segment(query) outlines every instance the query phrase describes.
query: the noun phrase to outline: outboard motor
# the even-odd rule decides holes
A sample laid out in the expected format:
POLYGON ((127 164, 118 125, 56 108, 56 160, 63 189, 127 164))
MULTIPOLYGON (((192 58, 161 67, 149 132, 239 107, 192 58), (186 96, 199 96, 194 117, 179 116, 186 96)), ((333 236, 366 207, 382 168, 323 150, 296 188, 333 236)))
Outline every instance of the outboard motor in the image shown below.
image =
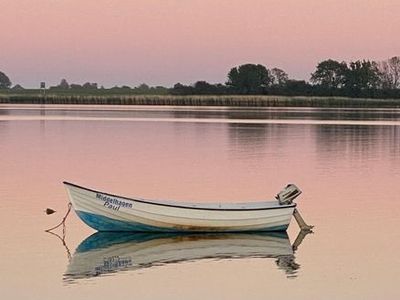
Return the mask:
POLYGON ((276 195, 276 199, 278 200, 280 205, 288 205, 292 203, 295 198, 299 196, 302 192, 296 185, 292 184, 288 184, 283 190, 276 195))

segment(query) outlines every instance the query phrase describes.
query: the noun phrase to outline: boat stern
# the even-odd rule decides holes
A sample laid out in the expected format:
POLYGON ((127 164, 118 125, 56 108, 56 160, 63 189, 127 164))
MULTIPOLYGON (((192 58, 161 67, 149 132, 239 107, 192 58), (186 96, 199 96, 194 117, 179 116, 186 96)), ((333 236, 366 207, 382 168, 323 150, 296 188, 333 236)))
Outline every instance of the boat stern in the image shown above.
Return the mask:
POLYGON ((294 199, 298 197, 302 192, 295 184, 288 184, 283 190, 276 195, 276 199, 278 200, 280 205, 289 205, 293 203, 294 199))

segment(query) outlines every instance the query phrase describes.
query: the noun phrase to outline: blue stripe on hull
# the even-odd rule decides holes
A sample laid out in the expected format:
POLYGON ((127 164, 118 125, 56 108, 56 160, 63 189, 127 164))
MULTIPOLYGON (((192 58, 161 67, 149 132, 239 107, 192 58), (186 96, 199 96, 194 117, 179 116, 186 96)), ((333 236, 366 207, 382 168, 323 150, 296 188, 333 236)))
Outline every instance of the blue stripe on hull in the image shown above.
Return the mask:
MULTIPOLYGON (((85 212, 81 211, 76 211, 77 215, 81 218, 81 220, 89 226, 96 230, 101 231, 117 231, 140 232, 194 232, 190 230, 174 229, 167 229, 165 228, 147 225, 135 222, 126 222, 113 219, 103 216, 95 214, 85 212)), ((256 231, 285 231, 289 225, 285 225, 281 226, 269 227, 264 229, 260 229, 256 231)), ((203 232, 207 232, 206 230, 203 232)))

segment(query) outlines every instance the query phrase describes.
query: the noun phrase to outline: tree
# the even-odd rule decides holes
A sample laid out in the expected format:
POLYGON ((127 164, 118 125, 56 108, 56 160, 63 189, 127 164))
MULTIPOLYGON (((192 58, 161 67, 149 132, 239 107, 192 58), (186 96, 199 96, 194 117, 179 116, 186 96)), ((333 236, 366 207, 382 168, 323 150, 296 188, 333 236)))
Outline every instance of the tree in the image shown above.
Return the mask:
POLYGON ((82 88, 87 89, 96 89, 98 88, 98 84, 97 83, 93 83, 87 82, 83 84, 82 87, 82 88))
POLYGON ((148 91, 150 88, 147 84, 143 83, 141 84, 137 87, 137 88, 141 90, 148 91))
POLYGON ((288 81, 289 80, 288 75, 286 72, 281 69, 277 68, 273 68, 270 72, 271 78, 271 83, 279 87, 283 87, 288 81))
POLYGON ((362 91, 378 88, 380 80, 380 72, 377 63, 372 61, 364 60, 362 61, 358 60, 350 63, 348 68, 345 74, 345 87, 350 91, 350 95, 353 96, 358 95, 362 91))
POLYGON ((65 89, 65 90, 70 88, 70 86, 66 79, 62 79, 58 86, 57 87, 61 89, 65 89))
POLYGON ((11 84, 12 84, 8 76, 4 73, 0 71, 0 89, 6 89, 10 88, 11 84))
POLYGON ((154 86, 156 87, 151 87, 151 90, 153 94, 158 95, 167 95, 169 93, 169 89, 165 87, 161 86, 154 86))
POLYGON ((197 81, 193 86, 194 91, 192 91, 196 94, 216 94, 217 92, 216 86, 205 81, 197 81))
POLYGON ((12 90, 16 91, 20 91, 25 89, 19 84, 17 84, 11 88, 13 89, 12 90))
POLYGON ((176 95, 189 95, 193 94, 193 87, 181 84, 182 83, 176 83, 171 90, 170 89, 171 94, 176 95))
POLYGON ((73 90, 77 90, 82 89, 82 86, 79 84, 72 84, 74 83, 70 84, 70 88, 73 90))
POLYGON ((389 70, 391 75, 393 79, 393 83, 392 88, 397 89, 395 88, 400 88, 400 57, 398 56, 397 56, 390 58, 388 61, 389 70))
POLYGON ((345 75, 348 68, 346 62, 340 62, 330 59, 328 59, 319 63, 316 68, 315 72, 311 74, 311 82, 318 85, 321 85, 321 87, 329 89, 336 89, 342 87, 344 83, 345 79, 345 75))
POLYGON ((134 88, 135 92, 139 94, 148 94, 150 90, 150 88, 147 84, 143 83, 138 86, 134 88))
POLYGON ((308 96, 312 95, 313 90, 313 86, 311 85, 307 82, 303 80, 288 80, 285 85, 285 87, 283 90, 286 95, 295 96, 300 95, 304 96, 308 96))
POLYGON ((400 57, 393 57, 389 59, 378 63, 378 66, 380 74, 379 73, 380 79, 380 87, 383 89, 395 89, 400 88, 400 57))
POLYGON ((378 64, 380 81, 380 88, 384 89, 384 90, 393 88, 393 76, 390 71, 388 61, 383 61, 378 64))
POLYGON ((268 70, 265 66, 258 64, 246 64, 238 67, 232 68, 228 74, 228 80, 226 84, 234 89, 235 92, 242 94, 259 94, 264 92, 271 82, 271 78, 268 70))
POLYGON ((204 95, 202 94, 211 95, 218 95, 225 94, 226 92, 226 86, 225 86, 221 84, 211 84, 205 81, 197 81, 193 86, 193 93, 195 94, 204 95))

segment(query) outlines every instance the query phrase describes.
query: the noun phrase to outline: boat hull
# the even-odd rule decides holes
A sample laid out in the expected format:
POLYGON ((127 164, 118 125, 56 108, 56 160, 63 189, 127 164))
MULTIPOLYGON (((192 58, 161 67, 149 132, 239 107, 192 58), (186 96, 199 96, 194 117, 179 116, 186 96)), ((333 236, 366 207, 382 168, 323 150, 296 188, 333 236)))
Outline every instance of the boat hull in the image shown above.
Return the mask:
POLYGON ((146 200, 122 197, 89 189, 65 182, 70 200, 79 218, 89 226, 99 231, 122 231, 145 232, 233 232, 256 231, 282 231, 287 229, 291 219, 295 205, 280 205, 273 201, 250 205, 242 204, 216 204, 212 205, 200 204, 188 204, 182 205, 178 203, 146 200))

